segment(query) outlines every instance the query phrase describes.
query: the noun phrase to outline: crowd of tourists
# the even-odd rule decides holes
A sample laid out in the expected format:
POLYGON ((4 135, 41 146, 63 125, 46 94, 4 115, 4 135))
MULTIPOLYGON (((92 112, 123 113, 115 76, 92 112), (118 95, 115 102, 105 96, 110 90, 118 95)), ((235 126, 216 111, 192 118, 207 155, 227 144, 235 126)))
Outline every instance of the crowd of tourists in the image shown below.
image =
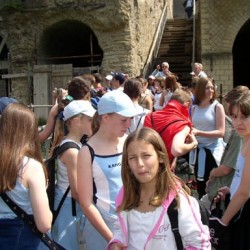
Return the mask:
POLYGON ((139 76, 132 77, 122 72, 112 72, 103 77, 98 73, 76 76, 61 89, 53 91, 54 104, 50 111, 43 131, 38 131, 38 120, 34 112, 17 100, 6 97, 0 98, 0 243, 1 249, 45 249, 90 250, 195 249, 206 250, 210 249, 237 250, 250 249, 249 235, 250 231, 249 203, 250 185, 250 157, 247 153, 250 149, 250 90, 245 86, 237 86, 225 94, 223 104, 216 99, 216 82, 206 74, 201 63, 194 63, 189 86, 182 86, 176 74, 170 71, 170 65, 164 61, 146 78, 139 76), (40 144, 51 136, 50 157, 56 154, 56 180, 52 208, 49 200, 47 187, 51 184, 40 144), (190 189, 185 181, 175 173, 179 157, 185 158, 193 175, 199 197, 193 197, 190 189), (202 203, 210 214, 208 225, 202 219, 200 208, 202 203), (64 144, 65 149, 58 153, 64 144), (177 219, 173 223, 174 213, 177 219))

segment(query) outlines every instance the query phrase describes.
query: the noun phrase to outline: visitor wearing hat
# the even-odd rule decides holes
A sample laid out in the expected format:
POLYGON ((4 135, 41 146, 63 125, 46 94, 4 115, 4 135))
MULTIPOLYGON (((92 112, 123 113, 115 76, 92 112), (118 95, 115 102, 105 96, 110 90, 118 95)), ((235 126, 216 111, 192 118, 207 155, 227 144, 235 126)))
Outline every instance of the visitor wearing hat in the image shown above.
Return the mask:
POLYGON ((119 90, 113 90, 103 95, 98 103, 97 112, 93 118, 93 122, 96 126, 93 130, 93 135, 87 143, 89 147, 83 145, 78 155, 77 168, 77 181, 79 201, 84 213, 88 219, 85 224, 84 233, 86 245, 87 249, 96 250, 105 249, 108 242, 113 236, 114 225, 117 220, 115 205, 115 199, 122 185, 121 174, 121 166, 123 145, 126 138, 125 134, 131 123, 131 118, 139 114, 129 96, 119 90), (93 163, 92 161, 89 146, 94 152, 93 163), (93 192, 93 184, 96 188, 96 193, 93 192), (97 197, 96 204, 93 201, 94 197, 97 197))
POLYGON ((112 82, 113 77, 110 73, 108 76, 107 74, 104 80, 105 80, 105 83, 107 87, 107 91, 111 91, 112 89, 111 84, 111 80, 112 82))
POLYGON ((11 103, 16 103, 17 101, 16 99, 8 97, 0 97, 0 117, 6 107, 11 103))
POLYGON ((55 130, 58 134, 62 135, 60 139, 55 137, 54 142, 55 145, 58 140, 60 141, 59 145, 63 145, 67 142, 73 142, 79 148, 70 148, 63 152, 57 159, 57 175, 58 177, 56 185, 55 207, 56 209, 69 185, 70 186, 70 190, 53 225, 52 230, 52 236, 54 240, 62 245, 66 249, 78 250, 78 241, 82 239, 77 238, 77 224, 83 216, 83 214, 78 202, 77 179, 77 154, 82 145, 80 141, 83 135, 91 136, 92 134, 91 124, 92 118, 96 112, 89 101, 83 100, 75 100, 77 101, 72 101, 64 108, 62 121, 67 128, 68 132, 66 136, 62 136, 64 135, 63 125, 61 130, 55 130), (75 203, 76 209, 76 216, 72 214, 72 207, 75 203), (75 199, 73 203, 72 202, 71 198, 75 199))
POLYGON ((126 79, 125 74, 121 73, 112 73, 114 74, 113 77, 111 84, 112 88, 114 89, 118 89, 123 91, 123 85, 126 79))

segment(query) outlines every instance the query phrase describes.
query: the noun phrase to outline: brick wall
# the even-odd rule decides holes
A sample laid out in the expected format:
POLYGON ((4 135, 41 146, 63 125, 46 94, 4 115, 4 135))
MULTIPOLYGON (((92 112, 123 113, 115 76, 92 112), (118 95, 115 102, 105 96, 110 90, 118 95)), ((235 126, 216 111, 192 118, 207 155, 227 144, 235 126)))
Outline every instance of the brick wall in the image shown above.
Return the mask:
POLYGON ((223 0, 215 1, 199 0, 200 8, 201 24, 201 58, 205 71, 213 77, 218 84, 222 84, 224 93, 228 91, 233 87, 233 57, 232 52, 235 39, 240 29, 249 18, 250 16, 250 4, 249 0, 240 0, 242 1, 234 0, 223 0))

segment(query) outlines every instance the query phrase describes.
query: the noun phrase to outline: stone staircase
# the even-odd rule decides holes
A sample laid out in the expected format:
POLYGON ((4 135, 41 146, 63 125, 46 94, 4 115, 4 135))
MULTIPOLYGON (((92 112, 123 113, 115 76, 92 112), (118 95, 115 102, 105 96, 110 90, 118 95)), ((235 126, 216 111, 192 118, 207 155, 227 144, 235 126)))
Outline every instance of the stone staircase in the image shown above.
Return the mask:
POLYGON ((191 77, 190 73, 192 70, 191 62, 192 64, 192 55, 193 21, 192 19, 175 19, 173 20, 168 20, 166 23, 162 38, 157 57, 154 62, 154 66, 161 63, 165 61, 169 63, 170 67, 170 71, 174 73, 179 77, 179 81, 183 86, 187 86, 190 81, 191 81, 191 77))

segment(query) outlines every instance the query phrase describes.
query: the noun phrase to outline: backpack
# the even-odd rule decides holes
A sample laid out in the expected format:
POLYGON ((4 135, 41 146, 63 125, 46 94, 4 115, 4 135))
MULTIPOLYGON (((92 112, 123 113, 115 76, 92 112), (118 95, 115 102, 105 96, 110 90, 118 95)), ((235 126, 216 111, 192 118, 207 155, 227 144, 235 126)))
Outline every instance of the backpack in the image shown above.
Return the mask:
MULTIPOLYGON (((57 177, 56 176, 57 172, 56 161, 57 157, 65 151, 70 148, 75 148, 79 150, 80 150, 80 147, 74 142, 67 142, 59 146, 58 146, 54 149, 53 154, 50 158, 45 161, 45 164, 48 176, 48 182, 47 193, 49 201, 50 210, 51 210, 53 214, 53 218, 52 225, 53 225, 59 213, 64 201, 65 200, 70 189, 69 185, 63 196, 56 210, 55 211, 54 207, 55 189, 57 177)), ((72 197, 72 214, 76 216, 75 201, 72 197)))
MULTIPOLYGON (((176 209, 177 203, 176 199, 173 199, 173 200, 169 206, 167 211, 169 218, 171 226, 171 229, 173 233, 175 238, 176 244, 178 250, 182 250, 184 249, 180 233, 179 234, 178 219, 178 210, 176 209)), ((203 224, 208 226, 209 224, 209 216, 210 216, 208 211, 204 205, 203 203, 198 200, 197 200, 199 204, 201 216, 201 220, 203 224)))

